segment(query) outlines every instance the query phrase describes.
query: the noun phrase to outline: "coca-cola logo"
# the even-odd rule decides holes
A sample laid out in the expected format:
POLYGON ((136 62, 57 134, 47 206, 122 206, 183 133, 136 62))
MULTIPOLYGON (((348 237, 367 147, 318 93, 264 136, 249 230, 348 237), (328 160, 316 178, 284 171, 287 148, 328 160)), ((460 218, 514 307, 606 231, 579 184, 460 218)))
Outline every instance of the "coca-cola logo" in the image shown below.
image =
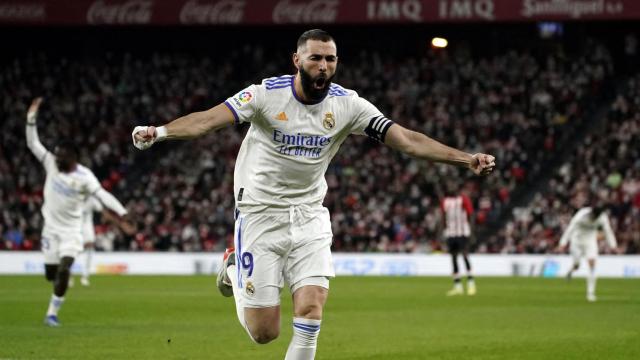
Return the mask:
POLYGON ((339 4, 339 0, 316 0, 298 3, 294 3, 288 0, 280 0, 273 10, 272 18, 275 23, 332 23, 336 21, 337 15, 337 9, 339 4))
POLYGON ((98 0, 91 5, 87 13, 87 22, 91 24, 143 24, 150 23, 152 15, 153 0, 132 0, 121 2, 114 4, 110 4, 102 0, 98 0))
POLYGON ((180 22, 184 24, 236 24, 242 22, 244 15, 245 1, 239 0, 226 0, 215 2, 200 2, 197 0, 190 0, 184 4, 180 12, 180 22))

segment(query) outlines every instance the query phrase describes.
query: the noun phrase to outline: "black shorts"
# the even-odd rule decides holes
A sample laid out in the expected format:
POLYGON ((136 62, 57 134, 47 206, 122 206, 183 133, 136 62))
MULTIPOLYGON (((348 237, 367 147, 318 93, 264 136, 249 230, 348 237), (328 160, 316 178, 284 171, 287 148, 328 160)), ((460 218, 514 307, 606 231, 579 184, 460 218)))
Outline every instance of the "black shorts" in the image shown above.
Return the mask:
POLYGON ((448 248, 450 253, 456 252, 457 253, 467 250, 469 242, 469 237, 465 236, 461 236, 459 237, 450 237, 446 238, 448 248))

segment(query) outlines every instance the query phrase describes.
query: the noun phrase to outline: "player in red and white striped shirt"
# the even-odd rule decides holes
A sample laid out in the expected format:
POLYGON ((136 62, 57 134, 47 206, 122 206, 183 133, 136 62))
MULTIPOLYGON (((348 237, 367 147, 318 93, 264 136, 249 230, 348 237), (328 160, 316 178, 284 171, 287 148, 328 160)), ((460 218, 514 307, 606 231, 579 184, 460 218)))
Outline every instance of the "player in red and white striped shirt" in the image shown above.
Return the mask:
POLYGON ((464 294, 458 267, 457 256, 461 251, 464 260, 467 272, 467 295, 475 295, 476 291, 475 283, 471 271, 471 266, 468 257, 468 245, 471 232, 471 227, 470 223, 473 212, 473 207, 471 201, 466 195, 462 194, 452 186, 447 186, 446 195, 441 201, 441 209, 443 213, 444 227, 443 235, 446 239, 449 251, 452 257, 454 287, 446 294, 449 296, 464 294))

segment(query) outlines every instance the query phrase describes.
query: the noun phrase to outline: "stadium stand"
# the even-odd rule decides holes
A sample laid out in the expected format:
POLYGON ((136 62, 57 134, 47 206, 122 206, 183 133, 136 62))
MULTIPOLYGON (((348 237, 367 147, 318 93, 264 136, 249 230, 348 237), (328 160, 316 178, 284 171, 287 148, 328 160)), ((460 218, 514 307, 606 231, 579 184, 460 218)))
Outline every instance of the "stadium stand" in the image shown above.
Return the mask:
MULTIPOLYGON (((497 172, 483 180, 453 168, 414 161, 362 137, 351 137, 343 146, 327 172, 329 190, 325 203, 332 213, 335 251, 434 252, 443 249, 437 226, 439 219, 438 201, 448 180, 459 179, 474 203, 478 232, 476 252, 549 252, 564 222, 578 202, 557 195, 577 192, 595 176, 597 183, 616 183, 615 225, 627 253, 638 253, 638 166, 632 142, 637 139, 637 78, 616 98, 606 123, 608 137, 591 136, 591 144, 605 152, 585 149, 571 156, 551 182, 552 195, 537 195, 530 205, 514 209, 515 219, 509 219, 513 204, 549 169, 546 165, 578 140, 570 135, 588 126, 593 110, 606 105, 595 100, 615 84, 614 64, 610 51, 600 42, 591 39, 571 51, 557 44, 495 52, 486 49, 482 52, 463 46, 449 50, 422 49, 407 55, 381 51, 369 43, 350 55, 335 81, 367 98, 393 120, 458 148, 495 154, 499 160, 497 172), (594 157, 605 159, 621 147, 626 149, 617 162, 606 161, 608 167, 595 169, 587 165, 594 157), (559 202, 560 209, 548 212, 559 202), (619 131, 622 123, 629 131, 619 131)), ((181 114, 210 107, 251 83, 290 70, 287 57, 272 58, 273 47, 246 46, 229 49, 222 57, 195 53, 114 51, 105 55, 91 52, 70 57, 35 51, 8 59, 0 72, 1 117, 5 120, 0 151, 1 249, 36 250, 42 221, 39 210, 44 173, 24 144, 24 114, 31 97, 42 94, 47 98, 39 128, 43 143, 51 149, 59 137, 73 138, 82 145, 82 162, 92 168, 107 189, 117 195, 135 216, 139 232, 131 238, 104 224, 97 227, 99 248, 106 250, 152 251, 220 251, 232 241, 233 223, 232 173, 235 155, 247 127, 238 127, 188 143, 161 144, 150 153, 138 153, 130 144, 130 130, 139 123, 163 123, 181 114)))
POLYGON ((570 154, 548 182, 544 191, 537 192, 529 205, 515 209, 513 217, 498 234, 499 241, 505 253, 544 253, 552 250, 575 211, 581 207, 589 205, 589 200, 594 197, 604 199, 608 205, 613 229, 616 234, 620 251, 629 254, 638 254, 640 249, 640 167, 638 147, 633 145, 640 143, 640 75, 636 74, 621 84, 621 88, 599 122, 583 140, 579 141, 574 151, 570 154))

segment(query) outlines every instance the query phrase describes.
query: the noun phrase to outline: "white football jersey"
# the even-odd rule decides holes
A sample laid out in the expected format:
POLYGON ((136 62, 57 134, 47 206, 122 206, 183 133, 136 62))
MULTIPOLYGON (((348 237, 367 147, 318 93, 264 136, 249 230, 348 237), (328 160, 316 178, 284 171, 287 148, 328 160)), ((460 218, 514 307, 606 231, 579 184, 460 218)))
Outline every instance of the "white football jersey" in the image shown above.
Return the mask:
POLYGON ((592 210, 591 207, 585 207, 580 209, 572 218, 560 241, 560 245, 563 246, 570 242, 573 244, 577 244, 592 245, 597 243, 597 234, 599 230, 603 230, 608 245, 613 248, 617 246, 616 238, 613 232, 606 212, 602 212, 596 219, 593 219, 591 214, 592 210))
POLYGON ((95 242, 95 234, 94 223, 93 218, 94 212, 101 212, 104 208, 101 202, 97 198, 93 196, 89 196, 84 203, 83 209, 82 232, 83 240, 86 242, 95 242))
POLYGON ((70 232, 81 232, 83 220, 83 210, 86 199, 101 188, 99 181, 90 169, 82 165, 78 164, 75 171, 68 173, 59 172, 54 157, 51 153, 47 152, 42 161, 47 173, 44 189, 44 203, 42 207, 42 212, 45 222, 45 226, 55 231, 70 232))
POLYGON ((260 210, 269 207, 283 207, 293 205, 320 205, 325 197, 327 186, 324 175, 330 162, 347 136, 353 133, 367 136, 383 142, 387 131, 393 122, 385 118, 377 108, 365 99, 359 97, 355 91, 345 89, 336 84, 331 84, 328 95, 318 103, 304 103, 295 92, 293 74, 264 79, 260 85, 251 85, 225 101, 226 106, 233 112, 237 123, 250 122, 250 127, 243 141, 236 161, 234 177, 234 190, 237 207, 244 211, 260 210))

